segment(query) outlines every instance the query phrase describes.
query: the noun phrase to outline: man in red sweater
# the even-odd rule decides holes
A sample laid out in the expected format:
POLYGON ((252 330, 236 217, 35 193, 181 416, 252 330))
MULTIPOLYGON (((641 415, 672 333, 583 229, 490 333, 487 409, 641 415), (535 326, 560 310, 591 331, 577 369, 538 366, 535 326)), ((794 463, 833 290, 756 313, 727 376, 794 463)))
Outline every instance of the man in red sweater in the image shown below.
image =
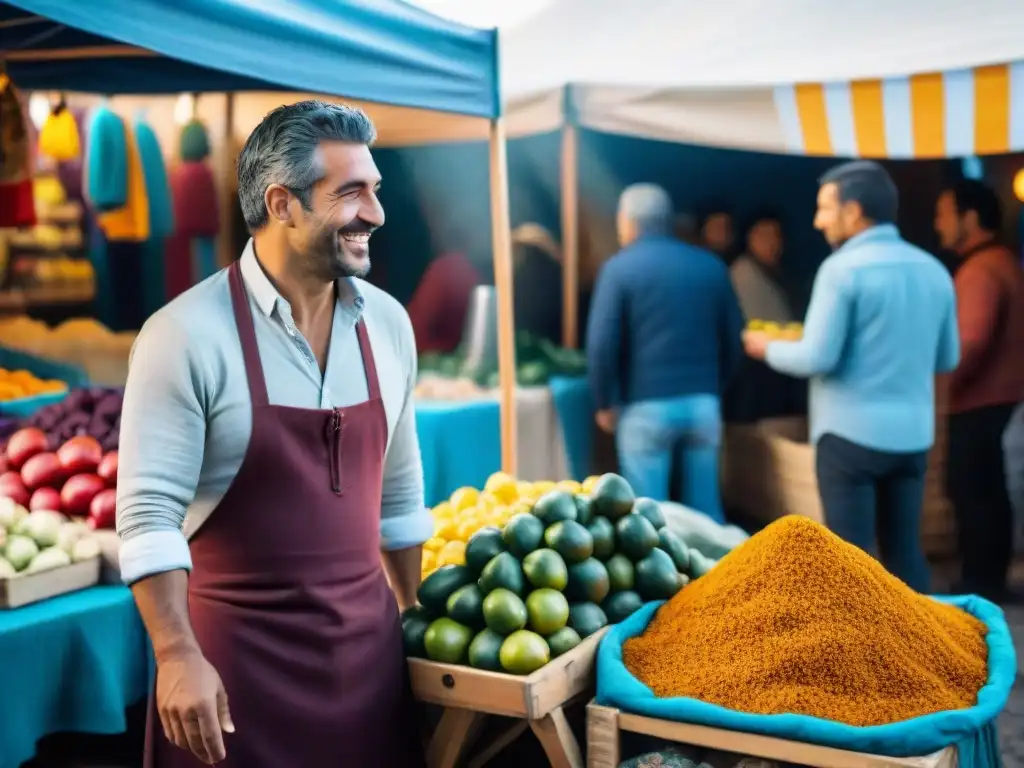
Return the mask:
POLYGON ((955 277, 962 358, 950 381, 950 413, 947 475, 948 493, 956 512, 962 559, 962 582, 956 588, 1000 601, 1008 600, 1007 578, 1013 552, 1014 524, 1004 465, 1003 434, 1016 406, 1024 400, 1024 273, 1016 256, 996 239, 1002 225, 1001 205, 993 190, 976 180, 962 180, 942 194, 937 203, 935 227, 943 244, 961 259, 955 277))

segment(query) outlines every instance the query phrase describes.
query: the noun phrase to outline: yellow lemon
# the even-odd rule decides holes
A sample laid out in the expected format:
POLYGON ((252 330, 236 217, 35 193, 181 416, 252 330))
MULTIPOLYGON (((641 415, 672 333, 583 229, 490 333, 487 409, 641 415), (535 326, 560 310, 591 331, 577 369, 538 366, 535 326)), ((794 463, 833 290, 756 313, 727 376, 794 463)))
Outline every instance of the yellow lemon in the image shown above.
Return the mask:
POLYGON ((508 474, 499 471, 492 474, 487 480, 484 487, 484 491, 490 491, 497 487, 515 483, 517 481, 508 474))
POLYGON ((480 495, 477 489, 468 486, 460 488, 453 492, 449 500, 456 511, 461 511, 476 504, 480 495))
POLYGON ((582 492, 582 485, 574 480, 564 480, 556 483, 556 489, 563 490, 575 494, 582 492))
POLYGON ((584 480, 582 484, 582 491, 585 493, 592 493, 593 490, 601 476, 595 475, 591 475, 584 480))
POLYGON ((510 517, 519 514, 532 512, 533 504, 529 501, 522 499, 508 506, 508 516, 510 517))
POLYGON ((446 565, 463 565, 465 562, 465 552, 466 544, 462 541, 449 541, 437 556, 437 563, 438 567, 446 565))
POLYGON ((481 520, 479 515, 472 515, 460 521, 458 527, 455 538, 460 542, 467 542, 470 537, 481 527, 481 520))
POLYGON ((446 542, 444 538, 435 536, 429 539, 424 543, 423 548, 425 550, 436 552, 442 548, 446 542))
POLYGON ((443 518, 435 521, 433 536, 447 540, 455 538, 459 522, 458 520, 451 518, 443 518))
POLYGON ((477 505, 478 509, 484 511, 490 510, 504 505, 503 500, 490 491, 486 491, 480 495, 477 505))
POLYGON ((431 510, 432 514, 435 518, 444 518, 453 516, 456 511, 452 504, 446 501, 439 504, 431 510))
POLYGON ((538 498, 544 494, 552 490, 556 487, 556 483, 552 481, 543 480, 541 481, 537 481, 533 483, 532 494, 535 498, 538 498))
POLYGON ((437 554, 432 551, 424 549, 423 552, 421 570, 425 572, 431 572, 436 568, 437 562, 437 554))

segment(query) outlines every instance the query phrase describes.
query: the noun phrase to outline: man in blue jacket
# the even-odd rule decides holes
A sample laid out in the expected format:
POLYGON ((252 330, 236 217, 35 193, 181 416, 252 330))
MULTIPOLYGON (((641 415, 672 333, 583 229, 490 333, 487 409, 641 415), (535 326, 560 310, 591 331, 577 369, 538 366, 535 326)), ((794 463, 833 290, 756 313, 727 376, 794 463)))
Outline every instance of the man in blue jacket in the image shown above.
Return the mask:
POLYGON ((597 423, 604 431, 615 434, 621 470, 638 494, 667 500, 674 452, 682 453, 682 502, 718 520, 723 520, 719 488, 718 457, 721 438, 720 395, 741 360, 743 319, 725 263, 712 254, 671 237, 674 215, 668 193, 654 184, 638 184, 628 187, 620 197, 617 222, 621 250, 603 265, 594 291, 587 332, 588 371, 597 408, 597 423))
POLYGON ((834 250, 817 271, 801 341, 770 341, 763 333, 747 333, 744 337, 747 353, 781 372, 810 379, 810 424, 812 441, 816 443, 816 473, 827 525, 842 538, 873 554, 877 546, 887 569, 921 593, 929 588, 929 571, 919 538, 927 455, 934 439, 934 382, 936 374, 952 371, 960 359, 956 304, 952 279, 937 258, 902 240, 896 227, 898 192, 887 172, 875 162, 857 161, 834 168, 821 179, 815 222, 834 250))

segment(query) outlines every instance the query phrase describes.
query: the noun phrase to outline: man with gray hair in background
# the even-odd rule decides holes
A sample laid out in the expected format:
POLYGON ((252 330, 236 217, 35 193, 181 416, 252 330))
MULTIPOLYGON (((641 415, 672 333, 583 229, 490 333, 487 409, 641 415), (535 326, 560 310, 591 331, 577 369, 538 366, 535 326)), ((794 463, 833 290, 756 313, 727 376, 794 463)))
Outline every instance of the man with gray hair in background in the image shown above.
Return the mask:
POLYGON ((130 585, 155 652, 157 671, 147 730, 146 768, 185 768, 216 763, 233 768, 358 765, 414 767, 423 763, 407 679, 398 608, 413 604, 420 577, 421 545, 431 533, 413 411, 417 353, 409 317, 393 298, 361 279, 369 270, 369 239, 385 218, 377 193, 382 179, 370 153, 375 127, 360 109, 305 100, 273 111, 253 130, 238 159, 238 196, 251 238, 239 260, 183 294, 152 316, 140 332, 132 353, 123 407, 117 505, 123 579, 130 585))
POLYGON ((935 257, 901 239, 896 223, 899 193, 887 172, 877 162, 859 161, 838 166, 821 178, 814 224, 834 249, 816 275, 801 341, 773 341, 759 331, 744 334, 746 352, 781 372, 810 379, 810 438, 816 446, 816 475, 827 524, 840 537, 872 554, 877 549, 886 568, 918 592, 929 591, 929 570, 919 538, 927 455, 934 439, 934 383, 936 374, 952 371, 960 359, 956 304, 952 278, 935 257))
POLYGON ((586 340, 591 385, 597 408, 596 420, 602 430, 615 434, 621 471, 638 494, 667 500, 674 455, 681 456, 682 487, 679 497, 684 504, 722 522, 724 518, 720 498, 718 465, 722 426, 719 398, 742 358, 742 316, 725 263, 707 251, 673 238, 674 208, 665 190, 651 183, 628 186, 619 199, 617 227, 621 250, 603 265, 593 294, 586 340))

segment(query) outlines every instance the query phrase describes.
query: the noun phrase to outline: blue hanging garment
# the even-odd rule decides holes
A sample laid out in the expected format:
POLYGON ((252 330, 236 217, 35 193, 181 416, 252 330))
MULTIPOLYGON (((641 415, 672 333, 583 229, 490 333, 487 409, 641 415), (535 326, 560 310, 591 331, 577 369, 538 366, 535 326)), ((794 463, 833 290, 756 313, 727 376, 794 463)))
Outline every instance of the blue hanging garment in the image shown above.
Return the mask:
POLYGON ((149 202, 150 236, 141 249, 142 317, 147 318, 162 306, 166 300, 165 240, 174 232, 174 214, 167 171, 157 136, 151 128, 140 119, 135 125, 135 134, 143 170, 147 197, 149 202))
POLYGON ((97 212, 104 212, 121 208, 126 205, 128 198, 128 155, 127 138, 124 124, 119 116, 107 108, 101 106, 95 110, 89 123, 86 157, 86 193, 89 202, 97 212))
POLYGON ((888 725, 859 727, 798 714, 759 715, 736 711, 695 699, 679 697, 659 698, 645 685, 630 673, 623 662, 622 647, 627 639, 642 634, 663 601, 648 603, 623 622, 612 627, 600 644, 597 661, 597 699, 599 703, 643 716, 826 746, 856 752, 896 757, 925 756, 955 745, 958 751, 958 768, 998 768, 1002 765, 997 736, 996 719, 1006 705, 1017 671, 1016 655, 1011 635, 1002 611, 992 603, 975 596, 934 598, 959 607, 987 624, 988 682, 979 692, 976 706, 968 709, 940 712, 888 725))

